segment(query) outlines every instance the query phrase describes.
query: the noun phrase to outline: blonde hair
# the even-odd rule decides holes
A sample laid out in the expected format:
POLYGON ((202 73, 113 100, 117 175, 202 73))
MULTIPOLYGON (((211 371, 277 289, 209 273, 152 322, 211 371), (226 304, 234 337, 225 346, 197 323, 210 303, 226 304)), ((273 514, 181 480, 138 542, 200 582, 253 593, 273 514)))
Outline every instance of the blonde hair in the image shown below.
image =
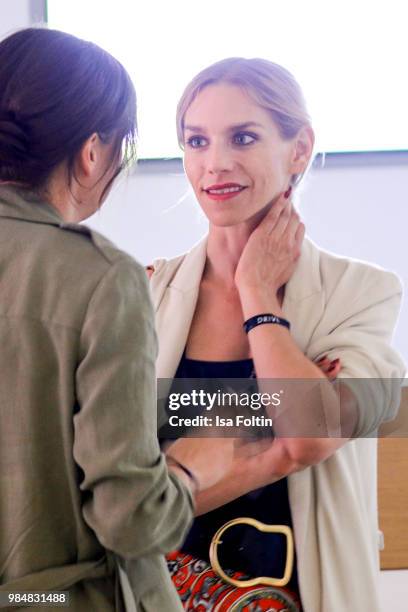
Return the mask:
POLYGON ((183 149, 184 141, 184 117, 189 107, 200 92, 208 86, 222 82, 238 86, 243 90, 260 106, 269 112, 279 129, 282 138, 290 139, 296 136, 302 127, 312 125, 301 88, 291 73, 281 66, 268 60, 256 58, 248 59, 237 57, 222 60, 211 65, 199 72, 186 87, 177 106, 176 122, 179 145, 183 149))

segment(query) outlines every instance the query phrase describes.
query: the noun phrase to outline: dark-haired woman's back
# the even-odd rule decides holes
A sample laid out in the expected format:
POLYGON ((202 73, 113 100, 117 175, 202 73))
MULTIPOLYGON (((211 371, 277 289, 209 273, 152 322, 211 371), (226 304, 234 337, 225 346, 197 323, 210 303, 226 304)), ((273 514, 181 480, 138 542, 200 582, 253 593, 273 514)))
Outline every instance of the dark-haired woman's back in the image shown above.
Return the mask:
POLYGON ((0 291, 2 296, 0 308, 0 369, 2 373, 0 400, 0 462, 2 473, 0 489, 0 592, 68 590, 71 609, 80 612, 123 610, 117 572, 111 551, 135 559, 133 567, 140 583, 138 596, 150 610, 175 596, 170 587, 166 590, 167 573, 159 555, 179 542, 191 515, 191 502, 187 492, 174 475, 169 483, 165 466, 159 454, 155 432, 155 413, 146 413, 146 404, 154 405, 154 366, 155 342, 150 301, 147 296, 145 272, 138 264, 98 235, 81 226, 66 224, 51 207, 17 189, 0 185, 0 291), (155 585, 143 569, 148 560, 155 569, 155 585), (163 583, 156 580, 163 573, 163 583))
POLYGON ((193 514, 192 494, 212 485, 225 475, 232 461, 234 443, 220 440, 197 441, 195 451, 182 440, 173 444, 169 466, 159 447, 157 436, 155 358, 157 353, 152 310, 144 268, 99 235, 78 224, 100 208, 117 174, 133 151, 136 134, 136 100, 133 86, 123 66, 101 48, 57 30, 28 29, 20 31, 0 43, 0 366, 1 376, 0 417, 0 592, 69 590, 71 608, 77 612, 118 612, 124 608, 113 552, 125 559, 134 597, 144 612, 177 611, 181 606, 166 569, 163 556, 182 540, 193 514))

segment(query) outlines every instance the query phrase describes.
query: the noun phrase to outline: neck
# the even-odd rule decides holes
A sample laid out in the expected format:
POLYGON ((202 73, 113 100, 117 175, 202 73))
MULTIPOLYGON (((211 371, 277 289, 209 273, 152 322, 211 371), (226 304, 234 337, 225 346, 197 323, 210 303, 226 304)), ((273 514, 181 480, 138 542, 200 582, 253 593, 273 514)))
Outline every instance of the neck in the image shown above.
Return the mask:
POLYGON ((221 282, 225 288, 235 288, 235 273, 242 253, 251 235, 266 214, 267 210, 263 210, 250 219, 242 223, 233 226, 225 227, 214 226, 210 224, 208 241, 207 246, 207 258, 205 270, 205 276, 209 279, 215 280, 221 282))
POLYGON ((47 184, 41 194, 46 201, 55 209, 66 223, 79 223, 82 219, 80 212, 80 208, 73 194, 69 188, 65 168, 59 167, 49 179, 47 184))

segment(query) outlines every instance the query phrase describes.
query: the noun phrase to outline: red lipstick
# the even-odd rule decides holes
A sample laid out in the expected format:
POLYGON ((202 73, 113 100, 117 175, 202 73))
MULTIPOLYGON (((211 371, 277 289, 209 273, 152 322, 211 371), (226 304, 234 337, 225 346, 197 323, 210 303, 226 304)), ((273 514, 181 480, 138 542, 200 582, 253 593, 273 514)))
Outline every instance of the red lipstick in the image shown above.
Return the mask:
POLYGON ((218 201, 228 200, 240 194, 246 187, 235 183, 226 183, 222 184, 215 184, 211 185, 204 189, 210 199, 218 201))

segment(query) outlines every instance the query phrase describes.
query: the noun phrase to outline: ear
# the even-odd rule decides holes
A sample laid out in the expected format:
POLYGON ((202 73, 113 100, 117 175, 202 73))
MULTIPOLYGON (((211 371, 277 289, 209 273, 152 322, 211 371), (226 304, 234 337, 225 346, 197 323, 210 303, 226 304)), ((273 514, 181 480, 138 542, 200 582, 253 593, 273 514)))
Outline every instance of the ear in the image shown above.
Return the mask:
POLYGON ((83 144, 77 156, 77 164, 76 172, 86 179, 93 177, 99 161, 99 145, 100 141, 97 133, 93 133, 83 144))
POLYGON ((313 129, 309 126, 304 126, 297 135, 294 140, 294 145, 292 154, 290 171, 292 175, 300 175, 306 170, 312 154, 315 140, 313 129))

